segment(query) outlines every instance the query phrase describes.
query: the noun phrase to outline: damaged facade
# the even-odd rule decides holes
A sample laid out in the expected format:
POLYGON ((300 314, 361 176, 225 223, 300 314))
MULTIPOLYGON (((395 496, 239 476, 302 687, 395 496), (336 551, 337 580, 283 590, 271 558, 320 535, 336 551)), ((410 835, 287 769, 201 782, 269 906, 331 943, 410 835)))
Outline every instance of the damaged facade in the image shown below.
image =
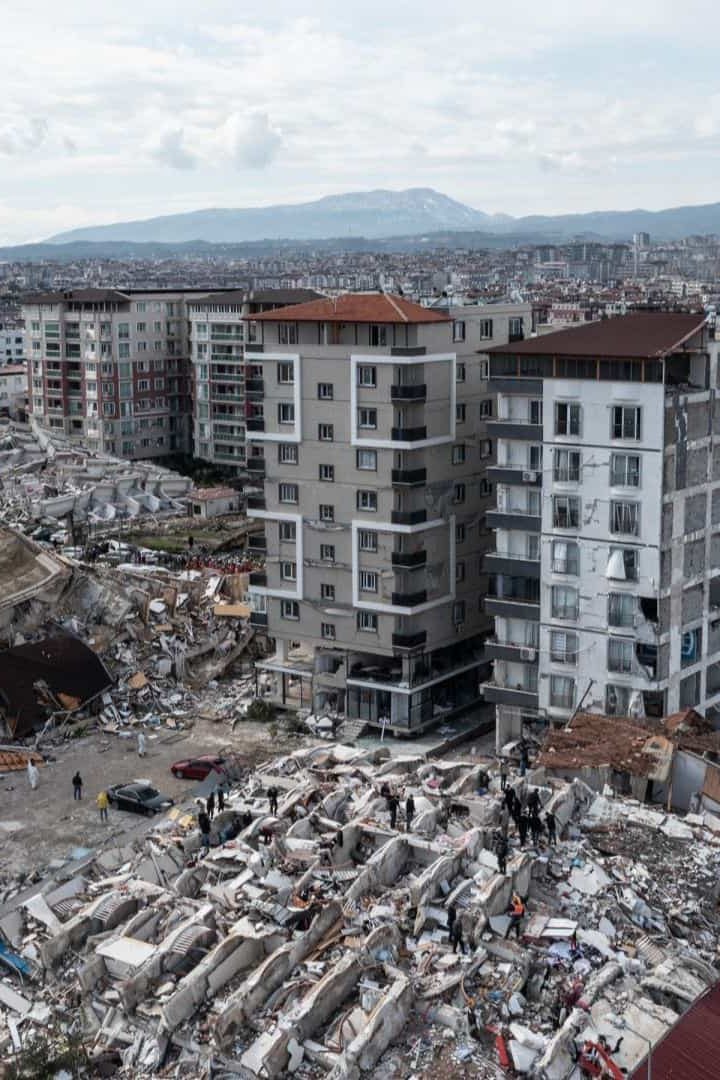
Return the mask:
POLYGON ((477 761, 433 761, 335 745, 304 750, 268 763, 234 783, 212 826, 210 851, 202 855, 194 817, 177 808, 142 840, 103 852, 80 869, 68 863, 29 895, 5 896, 0 921, 10 963, 0 982, 2 1055, 45 1025, 74 1026, 99 1061, 118 1076, 358 1077, 362 1073, 386 1077, 497 1076, 500 1067, 547 1080, 576 1076, 582 1046, 609 1047, 614 1069, 630 1071, 717 978, 717 889, 720 819, 708 814, 683 819, 648 811, 634 801, 596 796, 585 784, 548 778, 541 768, 509 782, 522 802, 536 792, 544 812, 553 812, 560 837, 557 846, 521 845, 512 829, 506 873, 500 873, 493 845, 505 800, 498 775, 477 761), (415 797, 411 824, 392 828, 386 792, 415 797), (515 892, 528 904, 517 938, 507 938, 509 902, 515 892), (447 932, 452 910, 461 929, 460 949, 447 932), (277 814, 268 812, 268 788, 278 790, 277 814))

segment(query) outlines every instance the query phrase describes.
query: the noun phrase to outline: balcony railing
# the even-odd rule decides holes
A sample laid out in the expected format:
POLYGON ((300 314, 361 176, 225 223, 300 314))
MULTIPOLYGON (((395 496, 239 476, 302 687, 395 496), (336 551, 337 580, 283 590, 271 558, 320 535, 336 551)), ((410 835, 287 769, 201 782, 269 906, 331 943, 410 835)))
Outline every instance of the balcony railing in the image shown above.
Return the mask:
POLYGON ((265 432, 265 422, 263 417, 248 417, 246 420, 246 430, 249 432, 265 432))
POLYGON ((266 587, 267 585, 267 574, 263 571, 254 571, 249 573, 249 586, 266 587))
POLYGON ((268 623, 268 616, 266 612, 255 611, 251 611, 250 616, 250 625, 256 627, 267 627, 268 623))
POLYGON ((408 385, 401 385, 395 384, 391 386, 391 400, 394 401, 422 403, 426 400, 426 384, 408 385))
POLYGON ((425 440, 427 437, 427 429, 424 425, 419 427, 406 428, 394 427, 391 430, 391 437, 392 441, 408 442, 425 440))
POLYGON ((391 479, 393 484, 399 486, 420 486, 426 483, 427 472, 426 468, 418 468, 416 469, 392 469, 391 479))
POLYGON ((267 548, 267 541, 265 533, 259 534, 251 534, 248 538, 248 542, 247 546, 249 552, 265 552, 267 548))
POLYGON ((263 474, 265 471, 265 458, 260 456, 252 457, 247 459, 246 466, 249 472, 259 474, 263 474))
POLYGON ((392 634, 392 644, 395 648, 412 649, 419 648, 426 644, 427 636, 427 631, 423 630, 414 632, 397 632, 392 634))
POLYGON ((264 510, 266 507, 265 495, 252 495, 247 497, 247 503, 246 503, 248 511, 257 510, 264 510))
POLYGON ((427 521, 427 509, 418 509, 409 511, 395 510, 391 511, 391 524, 412 525, 423 523, 427 521))
POLYGON ((248 394, 264 394, 264 379, 262 378, 251 377, 245 380, 245 389, 248 394))
POLYGON ((405 569, 414 569, 424 567, 427 561, 427 552, 423 550, 411 552, 393 552, 391 557, 392 565, 395 567, 405 569))
POLYGON ((425 603, 427 599, 427 590, 421 590, 411 593, 392 592, 392 604, 396 606, 407 607, 413 607, 425 603))

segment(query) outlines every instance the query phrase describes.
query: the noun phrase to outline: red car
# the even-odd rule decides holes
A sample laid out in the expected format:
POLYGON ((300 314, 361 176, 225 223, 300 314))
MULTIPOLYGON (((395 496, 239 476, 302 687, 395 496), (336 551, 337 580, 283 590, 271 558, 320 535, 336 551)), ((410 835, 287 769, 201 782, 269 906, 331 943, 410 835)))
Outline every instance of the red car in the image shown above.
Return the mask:
POLYGON ((177 761, 170 766, 171 771, 176 778, 183 778, 199 780, 205 779, 211 772, 217 774, 218 778, 227 776, 229 761, 223 757, 210 754, 194 758, 177 761))

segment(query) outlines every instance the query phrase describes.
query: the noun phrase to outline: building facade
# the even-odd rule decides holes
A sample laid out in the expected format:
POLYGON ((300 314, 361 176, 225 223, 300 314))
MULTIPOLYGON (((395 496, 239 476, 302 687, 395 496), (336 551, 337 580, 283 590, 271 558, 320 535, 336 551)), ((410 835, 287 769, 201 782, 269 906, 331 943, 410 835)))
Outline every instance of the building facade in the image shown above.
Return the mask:
POLYGON ((21 320, 10 318, 0 318, 0 366, 9 365, 18 365, 23 363, 25 358, 24 335, 24 327, 21 320))
POLYGON ((593 323, 520 343, 497 347, 489 353, 491 387, 497 391, 498 415, 489 425, 497 439, 497 462, 489 472, 496 484, 496 509, 487 517, 496 535, 495 551, 485 559, 492 578, 487 610, 495 619, 495 634, 486 649, 494 662, 494 678, 485 686, 485 698, 496 703, 498 742, 520 735, 523 722, 566 723, 576 709, 625 716, 663 715, 690 706, 709 713, 720 704, 720 404, 716 400, 717 352, 702 315, 643 313, 593 323))
POLYGON ((301 684, 304 703, 318 710, 334 709, 349 719, 402 731, 418 730, 478 703, 483 638, 489 624, 482 608, 486 582, 481 553, 486 541, 480 505, 487 492, 486 463, 492 448, 479 436, 485 422, 481 402, 489 396, 483 363, 476 352, 459 351, 451 316, 384 294, 351 294, 256 316, 253 344, 246 342, 246 362, 258 368, 255 413, 247 418, 249 453, 265 471, 264 495, 252 501, 249 512, 265 521, 266 571, 251 576, 252 620, 276 642, 276 655, 259 667, 276 678, 283 700, 292 684, 301 684))

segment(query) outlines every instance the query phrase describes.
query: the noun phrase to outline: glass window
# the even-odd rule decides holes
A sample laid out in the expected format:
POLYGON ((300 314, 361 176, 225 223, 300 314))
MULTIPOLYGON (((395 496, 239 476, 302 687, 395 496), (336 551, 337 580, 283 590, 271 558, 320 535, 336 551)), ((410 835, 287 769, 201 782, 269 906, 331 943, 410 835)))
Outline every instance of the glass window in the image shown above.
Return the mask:
POLYGON ((633 627, 636 610, 636 600, 634 596, 628 593, 610 593, 608 597, 608 624, 612 626, 625 627, 633 627))
POLYGON ((335 518, 334 511, 334 505, 330 504, 319 504, 319 517, 321 521, 328 522, 333 522, 335 518))
POLYGON ((577 661, 578 643, 578 636, 576 633, 564 631, 552 631, 550 635, 550 655, 552 661, 560 663, 575 665, 577 661))
POLYGON ((466 449, 464 444, 459 444, 452 447, 451 461, 453 465, 464 463, 466 459, 466 449))
POLYGON ((293 483, 281 483, 279 486, 279 501, 285 503, 289 503, 298 504, 298 485, 293 483))
POLYGON ((377 452, 374 450, 362 450, 357 450, 356 461, 358 470, 377 471, 377 452))
POLYGON ((579 576, 579 546, 576 542, 554 541, 552 547, 552 571, 555 573, 579 576))
POLYGON ((298 342, 298 329, 296 323, 278 323, 278 342, 282 345, 296 345, 298 342))
POLYGON ((372 571, 361 570, 359 575, 360 585, 360 591, 376 593, 378 590, 378 576, 376 572, 372 571))
POLYGON ((639 535, 640 519, 640 504, 635 502, 618 501, 612 500, 610 504, 610 531, 616 534, 639 535))
POLYGON ((550 706, 570 710, 574 707, 575 691, 575 680, 571 677, 552 675, 550 681, 550 706))
POLYGON ((579 607, 578 590, 574 587, 562 585, 554 585, 551 591, 551 607, 552 617, 570 620, 577 620, 579 611, 579 607))
POLYGON ((117 327, 118 339, 124 339, 129 338, 129 323, 123 322, 125 323, 118 323, 117 327))
POLYGON ((277 383, 283 385, 289 385, 294 384, 294 364, 291 362, 282 362, 277 364, 277 383))
POLYGON ((575 496, 553 496, 553 527, 564 529, 578 529, 580 525, 580 499, 575 496))
POLYGON ((331 584, 321 583, 320 589, 321 591, 321 599, 335 601, 335 586, 331 584))
POLYGON ((290 561, 281 561, 280 566, 281 573, 280 574, 282 580, 292 581, 296 581, 297 577, 297 566, 296 562, 290 561))
POLYGON ((611 438, 619 439, 641 440, 641 408, 634 406, 613 406, 611 412, 611 438))
POLYGON ((466 326, 464 320, 455 320, 453 326, 453 342, 464 342, 466 337, 466 326))
POLYGON ((298 446, 295 444, 281 443, 278 446, 278 461, 282 464, 298 464, 298 446))
POLYGON ((563 436, 579 436, 581 431, 581 406, 576 403, 555 402, 555 434, 563 436))
POLYGON ((358 386, 376 388, 376 366, 370 365, 359 365, 357 369, 357 382, 358 386))
POLYGON ((335 562, 335 546, 328 544, 320 544, 320 558, 322 561, 335 562))
POLYGON ((456 382, 466 382, 466 366, 464 362, 456 362, 456 382))
POLYGON ((296 538, 296 522, 280 522, 279 529, 279 537, 281 541, 295 542, 296 538))
POLYGON ((370 490, 359 490, 357 493, 357 510, 376 512, 377 510, 377 492, 370 490))
POLYGON ((452 610, 452 620, 455 625, 458 625, 464 622, 466 609, 465 602, 461 600, 453 603, 452 610))
POLYGON ((366 611, 359 611, 357 614, 357 628, 359 631, 372 632, 377 632, 378 624, 377 613, 366 611))
POLYGON ((608 641, 608 659, 607 666, 610 671, 628 674, 632 673, 633 665, 633 661, 634 645, 633 641, 619 638, 610 638, 608 641))
POLYGON ((377 410, 374 408, 364 408, 362 407, 358 409, 358 426, 362 429, 377 429, 377 410))
POLYGON ((490 418, 493 414, 493 399, 489 398, 480 400, 480 418, 490 418))
POLYGON ((461 543, 465 541, 466 533, 466 526, 463 524, 456 524, 455 529, 455 537, 456 543, 461 543))
POLYGON ((371 325, 369 329, 369 342, 371 347, 383 347, 387 346, 387 327, 383 325, 371 325))
POLYGON ((334 466, 329 464, 319 464, 319 480, 330 482, 334 481, 334 466))
POLYGON ((479 323, 480 338, 485 340, 493 337, 493 319, 482 319, 479 323))
POLYGON ((466 421, 466 407, 465 403, 456 403, 456 423, 462 423, 466 421))
POLYGON ((293 403, 280 402, 278 405, 278 422, 281 424, 294 424, 295 420, 295 407, 293 403))
POLYGON ((322 638, 332 640, 336 639, 336 630, 334 624, 326 623, 323 622, 321 625, 321 634, 322 638))
POLYGON ((553 477, 556 482, 569 482, 578 483, 580 479, 581 455, 579 451, 568 450, 564 449, 554 449, 554 466, 553 477))
POLYGON ((360 530, 358 535, 359 537, 359 550, 367 552, 377 552, 378 548, 377 533, 369 530, 360 530))
POLYGON ((453 488, 453 504, 459 504, 464 503, 466 498, 466 485, 463 483, 456 483, 453 488))
POLYGON ((611 454, 611 471, 610 482, 611 486, 640 487, 640 456, 632 454, 611 454))
POLYGON ((639 573, 639 554, 637 549, 610 547, 610 557, 606 573, 609 578, 619 580, 637 581, 639 573), (619 558, 612 559, 616 552, 619 558))
POLYGON ((298 620, 300 616, 299 605, 298 601, 291 600, 281 600, 281 617, 288 619, 298 620))
POLYGON ((319 424, 318 429, 318 441, 333 441, 334 435, 334 426, 331 424, 319 424))
POLYGON ((332 383, 322 382, 318 384, 317 393, 319 399, 324 400, 333 400, 334 394, 334 388, 332 383))

